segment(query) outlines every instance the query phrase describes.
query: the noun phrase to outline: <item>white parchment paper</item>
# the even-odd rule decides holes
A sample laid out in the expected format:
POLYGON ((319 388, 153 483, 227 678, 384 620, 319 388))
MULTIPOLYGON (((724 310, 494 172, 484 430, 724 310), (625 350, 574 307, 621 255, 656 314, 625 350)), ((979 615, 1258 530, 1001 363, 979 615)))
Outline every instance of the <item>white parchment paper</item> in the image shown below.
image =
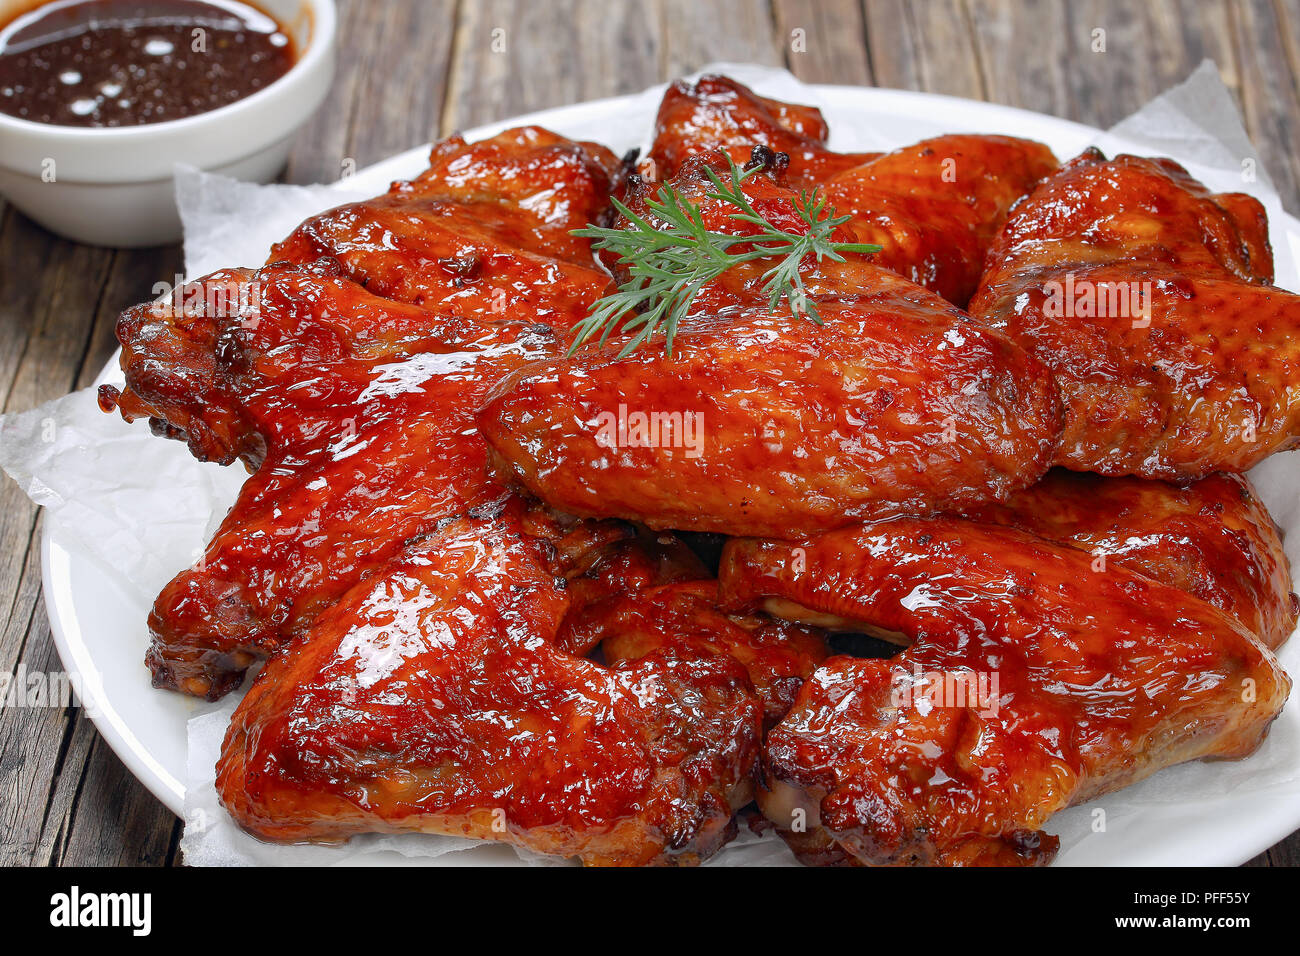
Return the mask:
MULTIPOLYGON (((152 438, 143 422, 132 426, 99 411, 91 389, 0 420, 0 463, 66 536, 95 561, 144 608, 176 571, 192 562, 232 502, 245 475, 239 467, 223 469, 194 461, 181 444, 152 438)), ((177 190, 184 224, 187 275, 200 276, 221 267, 262 264, 271 246, 310 214, 383 191, 388 180, 414 176, 425 166, 426 148, 400 155, 330 187, 259 186, 179 169, 177 190)), ((428 861, 453 852, 457 863, 516 862, 511 850, 458 839, 416 835, 359 837, 342 846, 269 846, 238 831, 217 801, 213 768, 236 698, 203 708, 189 722, 183 858, 194 865, 303 864, 359 864, 428 861)), ((1234 813, 1240 797, 1297 801, 1300 783, 1300 721, 1282 719, 1256 755, 1242 762, 1186 765, 1165 771, 1146 782, 1058 816, 1050 828, 1062 836, 1061 864, 1104 861, 1107 853, 1098 841, 1120 839, 1154 805, 1176 806, 1181 814, 1234 813)), ((1205 63, 1190 78, 1093 141, 1109 154, 1122 151, 1175 156, 1211 188, 1252 192, 1266 204, 1272 223, 1281 222, 1280 204, 1213 64, 1205 63)), ((564 135, 601 141, 619 152, 646 142, 663 86, 623 99, 616 114, 573 108, 551 125, 564 135)), ((1257 467, 1251 476, 1287 537, 1291 562, 1300 563, 1300 472, 1287 454, 1257 467)), ((705 70, 726 72, 771 97, 826 106, 823 95, 785 71, 742 64, 714 64, 705 70)), ((742 829, 742 836, 710 865, 790 864, 794 861, 779 840, 756 838, 742 829)), ((829 108, 834 148, 854 150, 899 147, 872 124, 840 122, 829 108)), ((1300 288, 1296 264, 1298 248, 1278 247, 1278 285, 1300 288)), ((1293 641, 1282 657, 1292 674, 1300 672, 1300 641, 1293 641)), ((471 140, 517 124, 512 120, 469 132, 471 140)), ((142 618, 135 642, 142 660, 147 635, 142 618)), ((1176 843, 1178 814, 1167 813, 1170 840, 1176 843)), ((521 852, 517 858, 533 864, 556 862, 521 852)), ((103 380, 121 382, 115 367, 103 380)))

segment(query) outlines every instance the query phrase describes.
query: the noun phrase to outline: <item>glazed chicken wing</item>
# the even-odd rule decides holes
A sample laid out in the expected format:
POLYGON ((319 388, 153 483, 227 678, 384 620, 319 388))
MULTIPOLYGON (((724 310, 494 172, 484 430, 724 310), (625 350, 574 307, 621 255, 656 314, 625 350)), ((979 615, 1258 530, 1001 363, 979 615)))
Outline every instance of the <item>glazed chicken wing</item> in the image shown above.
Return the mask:
MULTIPOLYGON (((652 532, 627 525, 628 536, 610 546, 589 551, 593 562, 579 574, 569 575, 567 583, 570 597, 570 607, 556 637, 557 645, 569 653, 580 656, 591 654, 606 636, 611 611, 626 601, 636 601, 642 592, 678 581, 693 581, 711 576, 696 554, 675 534, 664 532, 652 532)), ((598 527, 618 522, 595 522, 598 527)))
POLYGON ((238 685, 246 668, 293 637, 360 577, 382 566, 412 538, 428 531, 442 518, 503 498, 508 491, 486 473, 486 448, 473 428, 474 407, 501 377, 529 360, 555 354, 550 331, 516 323, 484 327, 372 296, 325 265, 322 269, 270 268, 255 274, 256 312, 217 320, 208 313, 180 321, 164 303, 130 309, 118 324, 129 390, 114 399, 125 417, 152 416, 206 458, 224 462, 239 454, 256 469, 199 561, 171 581, 159 596, 148 621, 153 639, 148 659, 156 685, 214 699, 238 685))
POLYGON ((127 310, 117 325, 127 389, 106 389, 102 402, 128 419, 147 416, 163 434, 186 439, 197 457, 227 463, 239 457, 255 471, 198 564, 173 580, 158 598, 149 620, 153 641, 148 657, 156 685, 214 699, 238 684, 246 667, 293 638, 355 582, 385 565, 409 542, 446 518, 504 498, 509 493, 486 470, 486 448, 474 429, 473 412, 491 387, 514 368, 558 352, 556 336, 542 321, 570 322, 599 295, 608 279, 593 260, 588 242, 568 235, 569 227, 599 216, 607 201, 615 161, 598 148, 573 143, 529 127, 471 146, 456 138, 434 148, 430 171, 379 199, 332 211, 306 224, 277 251, 277 262, 255 273, 234 270, 199 281, 193 309, 162 301, 127 310))
POLYGON ((1074 470, 1175 480, 1196 479, 1217 470, 1244 471, 1271 454, 1295 446, 1300 434, 1300 297, 1270 286, 1272 263, 1263 206, 1240 193, 1212 195, 1173 161, 1121 156, 1109 161, 1090 150, 1043 183, 1013 214, 989 255, 989 268, 971 305, 972 315, 1015 338, 1052 368, 1066 406, 1065 431, 1057 462, 1074 470))
POLYGON ((533 321, 565 329, 584 315, 609 282, 593 260, 588 242, 569 233, 601 219, 622 173, 619 161, 604 146, 572 142, 539 127, 521 127, 471 145, 456 136, 434 146, 429 169, 413 181, 397 183, 383 196, 334 209, 307 220, 272 252, 271 261, 310 262, 326 256, 338 262, 346 274, 377 295, 411 303, 452 308, 460 314, 533 321))
POLYGON ((1137 478, 1109 478, 1054 468, 1040 483, 1012 495, 1006 503, 973 510, 969 516, 979 521, 1016 527, 1044 538, 1083 549, 1094 556, 1094 566, 1103 570, 1111 561, 1188 592, 1226 612, 1273 650, 1280 646, 1296 628, 1298 603, 1277 527, 1245 475, 1216 474, 1185 486, 1137 478))
MULTIPOLYGON (((559 510, 590 517, 622 517, 656 528, 786 536, 832 528, 866 517, 961 508, 995 500, 1038 479, 1053 452, 1058 428, 1057 399, 1044 368, 1002 337, 987 334, 943 299, 887 270, 856 259, 807 265, 806 286, 817 301, 822 325, 773 312, 759 288, 763 267, 735 267, 699 293, 692 314, 677 329, 670 357, 654 343, 618 360, 619 335, 606 350, 588 348, 569 358, 533 365, 503 382, 479 415, 479 426, 500 464, 525 488, 559 510)), ((743 181, 752 204, 771 220, 797 228, 789 191, 761 172, 743 181)), ((718 202, 702 201, 701 219, 710 228, 740 230, 718 202)), ((679 179, 685 196, 709 190, 695 159, 679 179)))
POLYGON ((894 151, 872 161, 841 172, 826 182, 823 195, 838 215, 852 217, 842 229, 855 241, 880 245, 883 249, 870 257, 872 262, 886 267, 964 307, 978 287, 986 253, 1014 204, 1057 168, 1057 160, 1046 146, 1032 141, 1001 136, 956 134, 932 138, 894 151))
POLYGON ((825 149, 828 130, 819 110, 764 98, 729 78, 709 74, 693 84, 680 81, 670 86, 661 105, 649 165, 642 164, 641 173, 652 182, 676 178, 692 159, 725 150, 737 164, 747 161, 755 145, 783 155, 781 179, 796 189, 819 188, 837 214, 853 217, 844 230, 853 240, 883 246, 871 259, 964 307, 978 286, 985 255, 1012 205, 1059 165, 1050 150, 1040 143, 1005 136, 964 134, 940 136, 884 154, 840 154, 825 149))
POLYGON ((730 659, 659 652, 624 667, 609 668, 563 653, 551 641, 568 602, 536 541, 521 534, 508 509, 503 517, 457 520, 417 543, 381 573, 355 587, 315 622, 307 638, 265 666, 236 712, 219 761, 217 787, 223 803, 241 826, 262 839, 277 841, 335 840, 363 832, 406 830, 496 840, 593 864, 695 863, 710 856, 734 833, 733 810, 750 800, 762 711, 742 668, 730 659))
POLYGON ((727 615, 718 610, 717 582, 711 578, 673 583, 644 590, 602 608, 602 612, 589 623, 589 632, 604 641, 601 646, 605 660, 610 666, 641 659, 666 648, 708 656, 721 655, 731 657, 744 666, 764 707, 765 724, 774 725, 789 709, 799 687, 830 653, 824 635, 816 629, 759 615, 727 615))
MULTIPOLYGON (((1015 527, 1051 541, 1070 545, 1092 554, 1094 569, 1102 572, 1111 561, 1178 588, 1219 608, 1247 628, 1272 650, 1281 645, 1296 628, 1298 598, 1293 594, 1290 570, 1277 527, 1247 479, 1240 475, 1217 474, 1185 486, 1138 478, 1110 478, 1056 468, 1036 484, 1012 494, 1007 501, 968 509, 963 517, 982 522, 1015 527)), ((800 621, 836 631, 864 632, 892 643, 907 644, 906 636, 869 622, 812 610, 780 597, 768 597, 764 609, 785 620, 800 621)))
POLYGON ((744 162, 754 146, 765 146, 788 157, 787 177, 792 186, 811 189, 841 171, 878 157, 876 153, 837 153, 825 148, 829 130, 817 107, 790 104, 757 95, 754 91, 726 76, 707 74, 694 83, 680 80, 670 85, 659 108, 649 162, 641 164, 640 171, 650 181, 667 180, 676 176, 690 157, 722 150, 729 152, 737 162, 744 162))
POLYGON ((1002 864, 1049 862, 1057 845, 1041 828, 1059 810, 1128 785, 1174 763, 1209 757, 1240 758, 1254 751, 1286 699, 1290 682, 1269 651, 1254 636, 1211 605, 1115 564, 1096 572, 1089 554, 1014 530, 942 517, 908 518, 848 528, 796 543, 737 538, 725 550, 720 580, 724 607, 745 610, 774 595, 825 613, 867 621, 905 635, 912 645, 892 661, 832 657, 803 685, 792 711, 767 737, 765 763, 768 781, 759 803, 807 862, 1002 864))
POLYGON ((590 354, 533 365, 505 381, 479 415, 480 428, 501 463, 525 488, 559 510, 592 517, 620 517, 662 528, 783 536, 836 527, 858 518, 903 512, 960 509, 996 499, 1037 479, 1054 447, 1056 399, 1037 365, 1000 337, 985 335, 949 307, 885 272, 874 291, 853 304, 825 303, 820 308, 823 325, 791 322, 758 305, 723 316, 696 316, 676 337, 674 357, 646 349, 621 360, 590 354))

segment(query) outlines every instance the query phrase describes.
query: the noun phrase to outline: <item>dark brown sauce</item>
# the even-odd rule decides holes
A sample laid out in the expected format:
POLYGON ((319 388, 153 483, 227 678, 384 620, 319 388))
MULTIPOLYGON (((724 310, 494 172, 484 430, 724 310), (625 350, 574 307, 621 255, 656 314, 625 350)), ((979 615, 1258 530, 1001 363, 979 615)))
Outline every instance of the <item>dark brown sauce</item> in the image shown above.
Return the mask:
POLYGON ((274 19, 253 6, 234 0, 66 0, 41 6, 16 18, 0 30, 0 112, 36 122, 72 126, 116 127, 156 123, 199 114, 233 103, 270 85, 292 67, 296 56, 291 39, 274 19))

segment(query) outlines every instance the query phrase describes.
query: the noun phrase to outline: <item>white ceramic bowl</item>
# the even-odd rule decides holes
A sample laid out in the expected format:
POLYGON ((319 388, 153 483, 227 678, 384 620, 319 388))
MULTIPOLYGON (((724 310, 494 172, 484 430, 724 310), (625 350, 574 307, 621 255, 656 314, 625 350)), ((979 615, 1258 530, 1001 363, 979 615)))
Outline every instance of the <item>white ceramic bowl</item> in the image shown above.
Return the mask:
MULTIPOLYGON (((0 113, 0 191, 13 205, 49 229, 68 238, 97 245, 135 247, 175 242, 182 234, 175 202, 173 168, 178 162, 247 181, 267 182, 284 166, 293 135, 322 103, 333 79, 337 16, 333 0, 257 0, 256 5, 275 17, 292 37, 300 56, 289 72, 266 88, 229 105, 184 119, 131 127, 85 128, 36 123, 0 113)), ((31 0, 0 0, 0 24, 31 8, 31 0)))

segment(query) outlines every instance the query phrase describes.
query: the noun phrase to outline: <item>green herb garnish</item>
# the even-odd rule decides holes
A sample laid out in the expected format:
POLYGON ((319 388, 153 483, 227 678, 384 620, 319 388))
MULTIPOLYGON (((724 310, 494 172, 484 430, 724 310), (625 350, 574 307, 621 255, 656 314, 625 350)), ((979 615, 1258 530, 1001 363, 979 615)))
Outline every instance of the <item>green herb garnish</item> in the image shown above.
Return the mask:
POLYGON ((805 317, 821 325, 817 308, 806 292, 799 267, 808 255, 843 263, 845 252, 866 253, 881 251, 877 244, 832 242, 833 231, 852 217, 836 217, 816 191, 801 191, 792 205, 809 230, 801 235, 780 229, 754 209, 740 187, 746 178, 763 167, 758 164, 743 170, 727 155, 731 175, 725 183, 711 168, 705 170, 715 190, 705 196, 737 207, 729 218, 755 226, 757 231, 743 236, 706 230, 699 208, 666 183, 646 205, 666 226, 660 229, 615 199, 612 204, 631 224, 625 229, 591 226, 571 234, 592 239, 594 248, 613 252, 628 269, 628 277, 616 290, 594 302, 587 317, 574 324, 579 333, 568 351, 570 355, 600 332, 601 345, 621 322, 626 331, 639 330, 617 355, 624 358, 663 327, 667 354, 671 357, 674 334, 700 290, 732 267, 751 261, 779 258, 762 276, 762 288, 774 313, 784 298, 794 319, 805 317))

